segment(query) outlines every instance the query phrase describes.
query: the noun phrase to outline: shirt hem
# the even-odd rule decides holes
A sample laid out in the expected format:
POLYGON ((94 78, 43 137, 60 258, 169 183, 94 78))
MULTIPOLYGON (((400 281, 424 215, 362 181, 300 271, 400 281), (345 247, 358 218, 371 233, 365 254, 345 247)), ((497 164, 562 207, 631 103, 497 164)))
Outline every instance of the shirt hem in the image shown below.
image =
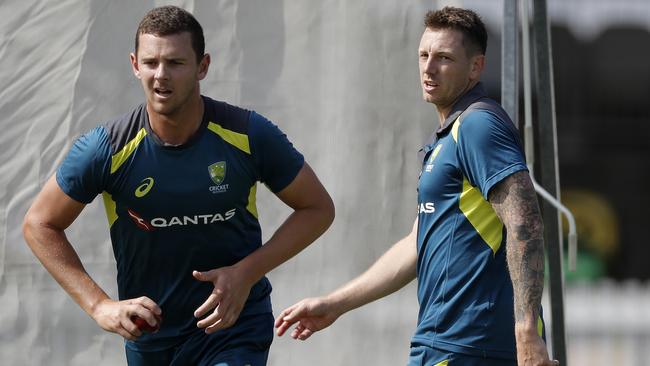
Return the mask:
POLYGON ((486 349, 464 345, 460 345, 438 340, 434 341, 430 339, 418 337, 413 337, 410 345, 425 346, 449 352, 456 353, 485 358, 492 358, 510 360, 516 360, 516 352, 512 351, 502 350, 486 349))

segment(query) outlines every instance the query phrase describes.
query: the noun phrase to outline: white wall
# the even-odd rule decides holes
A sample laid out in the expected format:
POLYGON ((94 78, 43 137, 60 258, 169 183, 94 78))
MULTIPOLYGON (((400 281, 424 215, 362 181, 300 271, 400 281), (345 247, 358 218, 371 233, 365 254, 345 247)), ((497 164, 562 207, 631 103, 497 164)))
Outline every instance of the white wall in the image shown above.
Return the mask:
MULTIPOLYGON (((320 1, 304 2, 249 0, 245 1, 188 1, 181 3, 196 14, 205 29, 207 51, 212 55, 211 70, 202 85, 203 94, 257 110, 278 124, 304 154, 334 198, 338 216, 331 230, 303 253, 269 275, 274 285, 273 299, 275 313, 301 298, 329 291, 361 272, 411 227, 416 211, 417 150, 437 122, 433 109, 420 100, 416 54, 423 14, 431 2, 320 1)), ((112 365, 125 363, 121 338, 102 331, 49 276, 24 243, 20 229, 22 218, 38 190, 52 173, 76 136, 144 101, 141 89, 127 62, 137 24, 147 10, 164 2, 15 0, 0 2, 0 81, 0 162, 0 363, 7 365, 112 365)), ((398 294, 342 318, 335 326, 305 343, 276 338, 270 357, 270 364, 298 365, 353 364, 395 365, 405 363, 417 313, 414 285, 398 294)), ((112 295, 116 295, 114 260, 108 239, 106 220, 100 200, 93 202, 67 232, 91 275, 112 295)), ((258 205, 266 238, 288 212, 275 197, 263 188, 258 205)))

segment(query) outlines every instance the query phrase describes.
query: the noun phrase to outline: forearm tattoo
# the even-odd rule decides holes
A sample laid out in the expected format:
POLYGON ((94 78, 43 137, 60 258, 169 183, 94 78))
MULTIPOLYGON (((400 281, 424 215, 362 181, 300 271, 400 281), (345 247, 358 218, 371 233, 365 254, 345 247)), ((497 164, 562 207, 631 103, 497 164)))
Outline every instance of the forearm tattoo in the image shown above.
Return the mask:
POLYGON ((508 267, 513 285, 514 295, 514 314, 516 322, 525 320, 527 316, 532 316, 532 320, 536 321, 539 314, 544 282, 544 263, 543 224, 534 187, 527 172, 522 171, 509 176, 499 183, 490 191, 489 200, 507 230, 506 246, 508 267))

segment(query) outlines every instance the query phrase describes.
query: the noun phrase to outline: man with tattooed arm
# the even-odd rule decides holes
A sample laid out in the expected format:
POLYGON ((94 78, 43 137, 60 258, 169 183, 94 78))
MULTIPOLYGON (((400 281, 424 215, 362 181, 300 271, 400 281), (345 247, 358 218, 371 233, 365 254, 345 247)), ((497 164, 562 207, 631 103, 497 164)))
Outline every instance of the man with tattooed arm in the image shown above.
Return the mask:
POLYGON ((425 14, 425 26, 418 52, 423 99, 436 106, 441 124, 421 150, 422 166, 418 188, 418 214, 410 234, 396 243, 363 274, 328 295, 305 299, 284 310, 276 320, 277 333, 282 336, 294 323, 293 338, 303 340, 329 325, 346 312, 393 293, 417 277, 420 309, 416 331, 412 339, 408 365, 464 366, 559 365, 557 361, 550 360, 545 346, 541 304, 544 274, 543 228, 535 191, 530 178, 516 128, 501 106, 489 98, 479 80, 484 67, 487 35, 484 25, 477 14, 469 10, 447 7, 425 14))

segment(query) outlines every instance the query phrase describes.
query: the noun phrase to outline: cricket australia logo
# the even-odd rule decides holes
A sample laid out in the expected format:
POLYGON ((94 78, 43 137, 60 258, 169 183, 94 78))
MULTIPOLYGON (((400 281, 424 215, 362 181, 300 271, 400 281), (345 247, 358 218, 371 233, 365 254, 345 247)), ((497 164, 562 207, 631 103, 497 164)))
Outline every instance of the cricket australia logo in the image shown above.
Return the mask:
POLYGON ((226 175, 226 163, 225 161, 221 161, 213 164, 208 167, 209 174, 212 180, 216 185, 220 185, 224 180, 226 175))
POLYGON ((434 165, 433 162, 440 151, 442 147, 442 144, 438 144, 431 154, 427 162, 427 164, 425 167, 425 171, 427 172, 431 172, 433 168, 434 165))
POLYGON ((228 184, 222 184, 226 177, 227 165, 225 161, 222 161, 211 164, 208 168, 208 172, 211 178, 215 185, 210 187, 209 188, 212 193, 220 193, 224 192, 228 190, 228 184))

